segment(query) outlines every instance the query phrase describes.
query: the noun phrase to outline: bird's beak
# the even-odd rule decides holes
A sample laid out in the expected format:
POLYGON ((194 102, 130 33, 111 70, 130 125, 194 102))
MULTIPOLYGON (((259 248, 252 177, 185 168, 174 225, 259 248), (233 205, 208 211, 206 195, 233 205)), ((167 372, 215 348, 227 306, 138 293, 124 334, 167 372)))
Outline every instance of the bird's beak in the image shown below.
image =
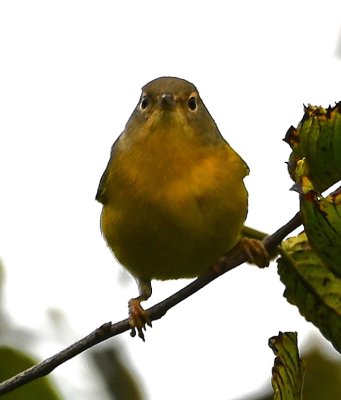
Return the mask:
POLYGON ((168 93, 162 93, 160 97, 160 108, 163 110, 171 110, 175 108, 176 103, 175 98, 173 94, 166 92, 168 93))

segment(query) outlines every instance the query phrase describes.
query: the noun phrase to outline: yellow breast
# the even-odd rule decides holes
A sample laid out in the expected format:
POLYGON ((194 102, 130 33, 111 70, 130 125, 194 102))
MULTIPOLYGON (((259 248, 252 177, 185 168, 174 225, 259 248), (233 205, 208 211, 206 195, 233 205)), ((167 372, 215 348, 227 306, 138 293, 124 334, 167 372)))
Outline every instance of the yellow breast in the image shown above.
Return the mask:
POLYGON ((136 277, 142 279, 172 279, 197 276, 210 266, 220 256, 233 247, 236 243, 247 213, 247 194, 243 181, 247 171, 246 165, 224 140, 214 147, 198 145, 195 139, 183 140, 182 136, 178 134, 169 141, 165 135, 159 134, 144 139, 143 148, 137 142, 127 151, 118 151, 111 163, 106 190, 109 199, 103 208, 101 219, 101 228, 106 239, 118 260, 136 277))

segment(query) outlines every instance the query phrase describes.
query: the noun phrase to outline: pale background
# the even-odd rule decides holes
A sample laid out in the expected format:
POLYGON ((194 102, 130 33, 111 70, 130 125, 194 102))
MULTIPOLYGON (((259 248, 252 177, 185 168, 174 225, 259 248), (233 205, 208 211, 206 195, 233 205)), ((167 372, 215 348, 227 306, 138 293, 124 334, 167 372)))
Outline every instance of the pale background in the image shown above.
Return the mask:
MULTIPOLYGON (((289 191, 291 184, 285 166, 290 150, 282 140, 290 125, 297 125, 303 114, 303 102, 326 106, 340 100, 340 59, 337 52, 341 26, 341 1, 178 1, 0 1, 0 255, 6 267, 5 306, 15 326, 31 329, 43 345, 30 347, 25 339, 7 338, 8 342, 33 351, 40 357, 47 357, 109 320, 116 321, 127 317, 127 300, 137 293, 135 282, 124 274, 106 247, 99 230, 100 205, 94 199, 99 180, 108 160, 111 145, 124 126, 139 98, 141 86, 158 76, 171 75, 188 79, 194 83, 224 136, 249 164, 252 174, 245 180, 251 197, 247 224, 271 233, 282 225, 298 210, 297 194, 289 191), (51 309, 61 311, 62 336, 51 322, 51 309)), ((262 385, 269 379, 274 357, 267 344, 268 338, 281 331, 297 330, 301 345, 316 332, 282 296, 283 289, 274 264, 266 270, 243 266, 227 274, 171 311, 148 331, 146 343, 130 338, 128 332, 112 342, 121 340, 141 377, 148 399, 233 399, 262 385)), ((58 368, 53 376, 65 397, 75 399, 104 398, 82 356, 58 368)), ((154 292, 148 306, 186 285, 186 281, 154 282, 154 292)))

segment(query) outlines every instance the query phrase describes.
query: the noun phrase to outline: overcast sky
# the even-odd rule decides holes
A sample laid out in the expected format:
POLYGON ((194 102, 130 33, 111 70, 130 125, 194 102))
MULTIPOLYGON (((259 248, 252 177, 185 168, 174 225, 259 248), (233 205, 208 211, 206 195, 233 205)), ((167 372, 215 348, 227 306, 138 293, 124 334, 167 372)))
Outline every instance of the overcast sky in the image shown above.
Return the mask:
MULTIPOLYGON (((271 233, 293 216, 298 206, 297 194, 289 191, 291 183, 286 170, 289 148, 282 140, 290 125, 297 125, 303 114, 303 103, 327 106, 340 100, 340 59, 336 56, 341 29, 341 1, 336 1, 199 1, 28 1, 2 0, 0 4, 0 171, 2 193, 0 200, 0 255, 6 267, 5 305, 16 325, 39 330, 46 340, 38 350, 40 357, 46 357, 109 320, 115 321, 127 317, 127 300, 138 293, 135 283, 116 262, 102 239, 99 228, 100 206, 94 199, 100 177, 107 163, 111 144, 122 130, 138 100, 141 86, 158 76, 169 75, 185 78, 193 82, 225 138, 248 163, 252 174, 245 180, 250 194, 248 225, 271 233), (47 329, 49 309, 62 310, 72 333, 66 338, 59 338, 47 329)), ((286 330, 298 330, 300 344, 315 331, 282 296, 283 288, 273 263, 266 271, 245 265, 227 274, 171 311, 148 331, 146 343, 130 338, 128 333, 122 336, 128 352, 143 380, 149 399, 232 399, 261 385, 269 378, 274 355, 267 345, 269 337, 286 330)), ((95 399, 97 387, 90 382, 84 387, 75 371, 86 374, 83 361, 72 361, 59 368, 55 374, 65 394, 73 392, 71 399, 95 399)), ((151 305, 185 285, 187 281, 155 282, 153 296, 147 304, 151 305)))

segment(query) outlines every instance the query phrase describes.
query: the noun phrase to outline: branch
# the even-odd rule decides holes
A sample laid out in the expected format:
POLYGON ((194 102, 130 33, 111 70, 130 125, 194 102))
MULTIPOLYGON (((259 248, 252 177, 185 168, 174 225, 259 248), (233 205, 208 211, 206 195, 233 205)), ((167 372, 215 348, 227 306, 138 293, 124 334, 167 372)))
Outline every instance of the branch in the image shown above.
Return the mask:
MULTIPOLYGON (((116 323, 107 322, 85 337, 74 343, 60 352, 5 381, 0 384, 0 396, 24 385, 36 379, 47 375, 57 367, 72 358, 97 344, 131 329, 127 318, 126 319, 116 323)), ((242 251, 229 253, 225 256, 220 258, 217 263, 204 274, 200 276, 188 285, 166 299, 145 311, 147 311, 151 321, 159 319, 166 314, 167 311, 193 294, 221 275, 233 269, 239 265, 247 261, 244 253, 242 251)), ((268 252, 271 253, 275 250, 282 240, 302 223, 300 213, 297 213, 289 222, 274 233, 263 240, 263 244, 268 252)))

